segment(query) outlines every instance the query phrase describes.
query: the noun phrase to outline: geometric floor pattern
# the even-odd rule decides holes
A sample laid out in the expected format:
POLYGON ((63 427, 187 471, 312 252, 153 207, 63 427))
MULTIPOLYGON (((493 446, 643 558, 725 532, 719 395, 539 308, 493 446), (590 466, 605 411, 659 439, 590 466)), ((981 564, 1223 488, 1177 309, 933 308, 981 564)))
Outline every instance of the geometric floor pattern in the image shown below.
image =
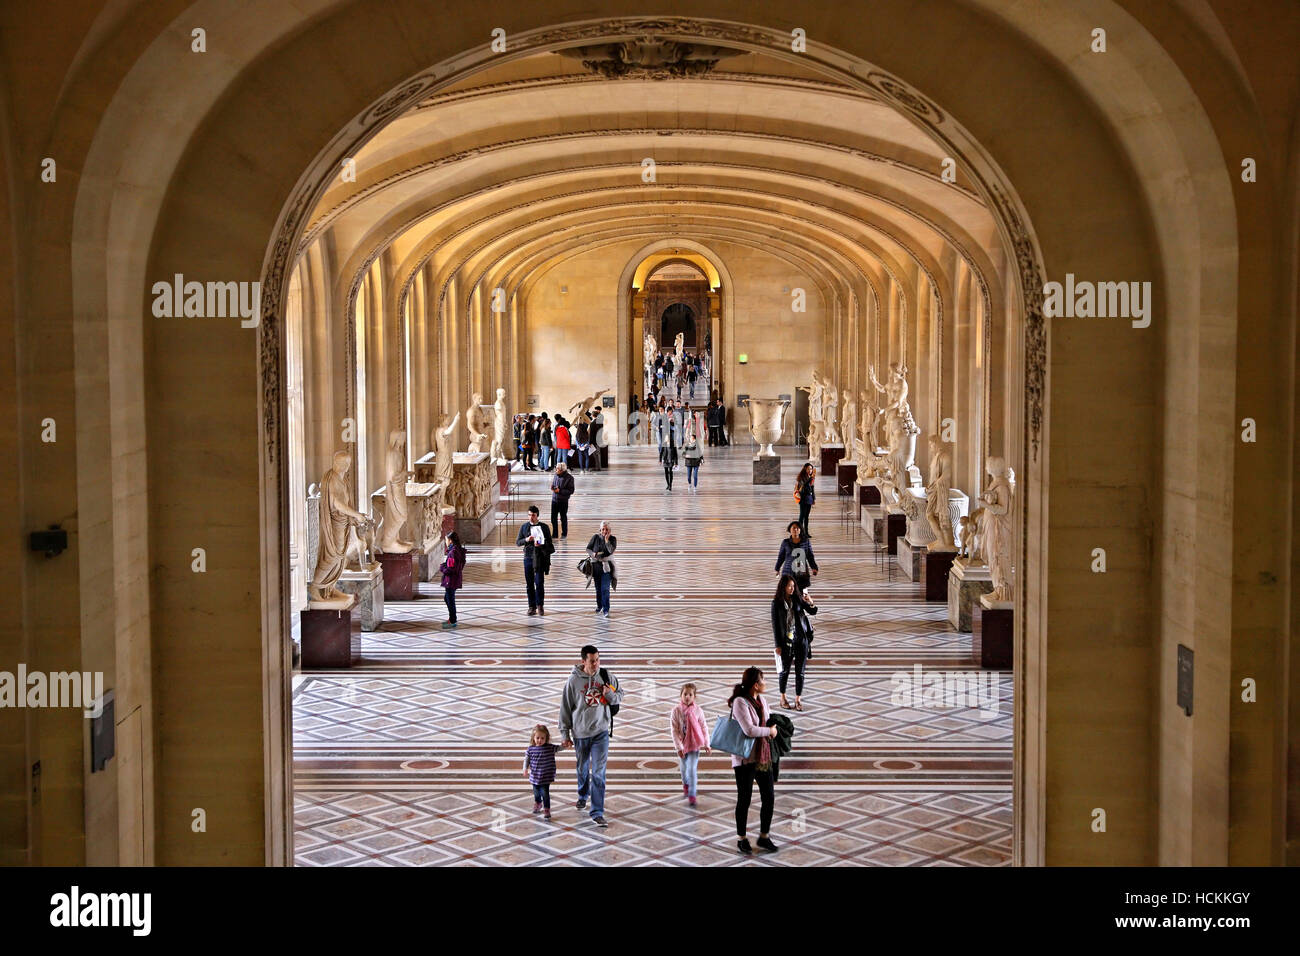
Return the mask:
POLYGON ((795 510, 789 493, 799 458, 787 447, 780 486, 752 486, 749 446, 707 450, 699 491, 688 489, 681 471, 668 495, 652 448, 614 448, 611 470, 576 477, 568 540, 557 540, 544 617, 528 617, 515 531, 532 502, 549 518, 549 474, 513 473, 520 493, 500 507, 516 509, 497 537, 470 548, 456 631, 440 630, 446 610, 434 585, 413 602, 387 602, 382 630, 362 633, 362 663, 349 670, 306 670, 294 678, 296 864, 300 865, 1009 865, 1011 858, 1012 685, 1010 672, 983 672, 970 661, 970 637, 950 630, 944 603, 926 603, 922 591, 875 555, 828 480, 821 477, 810 525, 820 572, 810 592, 820 606, 802 713, 788 712, 796 727, 793 752, 782 760, 773 833, 781 852, 742 859, 734 850, 734 783, 726 755, 701 758, 699 803, 692 809, 683 799, 667 721, 682 682, 695 682, 710 725, 745 667, 757 663, 769 677, 769 702, 777 704, 769 619, 776 552, 795 510), (588 641, 626 688, 608 760, 607 830, 599 830, 572 806, 573 752, 560 752, 552 821, 537 819, 521 765, 529 728, 540 720, 556 731, 559 688, 588 641), (608 620, 594 614, 594 594, 574 567, 601 519, 613 525, 619 581, 608 620), (907 701, 898 694, 920 674, 932 692, 907 701), (948 694, 932 691, 935 672, 946 675, 948 694))

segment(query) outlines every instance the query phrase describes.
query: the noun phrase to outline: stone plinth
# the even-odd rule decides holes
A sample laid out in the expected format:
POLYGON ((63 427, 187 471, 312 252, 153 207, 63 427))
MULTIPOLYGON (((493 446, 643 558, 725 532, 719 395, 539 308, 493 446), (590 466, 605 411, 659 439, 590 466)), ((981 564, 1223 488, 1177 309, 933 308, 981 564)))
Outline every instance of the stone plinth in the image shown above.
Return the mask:
POLYGON ((416 461, 413 466, 414 476, 414 481, 418 483, 431 483, 435 481, 435 452, 430 452, 416 461))
POLYGON ((453 474, 446 497, 446 503, 455 509, 455 529, 463 544, 480 543, 487 539, 495 523, 495 507, 500 499, 499 486, 495 469, 486 453, 455 453, 453 460, 453 474))
POLYGON ((1010 670, 1013 665, 1013 607, 1010 601, 992 601, 988 595, 983 595, 974 605, 972 640, 973 660, 984 668, 1010 670))
POLYGON ((844 496, 852 495, 855 491, 858 467, 856 462, 840 461, 836 469, 838 494, 844 496))
POLYGON ((781 460, 779 456, 760 456, 753 459, 753 485, 780 485, 781 460))
MULTIPOLYGON (((407 482, 406 489, 408 508, 406 531, 400 536, 414 543, 416 556, 416 572, 418 581, 432 581, 441 562, 444 551, 441 505, 442 500, 441 487, 438 483, 425 483, 407 482)), ((372 494, 372 501, 376 514, 385 515, 386 488, 382 488, 372 494)))
POLYGON ((948 617, 950 625, 959 632, 971 632, 973 622, 973 607, 980 596, 992 591, 991 574, 986 565, 968 565, 960 558, 952 563, 948 578, 948 617))
POLYGON ((855 520, 862 521, 864 509, 867 505, 879 505, 881 501, 879 489, 872 484, 864 483, 859 471, 859 477, 855 479, 853 491, 855 520))
POLYGON ((891 554, 898 554, 898 541, 904 537, 906 533, 907 517, 901 512, 890 512, 886 517, 886 532, 887 552, 891 554))
POLYGON ((367 631, 378 630, 384 619, 384 583, 381 563, 376 562, 363 570, 344 570, 336 584, 339 590, 354 596, 353 616, 359 620, 361 629, 367 631))
POLYGON ((904 576, 910 581, 916 582, 921 579, 923 559, 927 550, 924 545, 913 545, 905 535, 897 539, 897 563, 904 576))
POLYGON ((885 514, 881 506, 877 505, 867 505, 862 508, 861 524, 868 537, 876 547, 882 546, 885 541, 885 514))
POLYGON ((931 551, 927 549, 922 558, 922 578, 925 588, 925 600, 930 601, 945 601, 948 597, 948 581, 951 568, 956 556, 956 551, 931 551))
POLYGON ((349 668, 360 661, 361 639, 361 622, 350 608, 313 608, 310 603, 307 609, 300 610, 301 643, 301 662, 304 669, 327 668, 349 668))
POLYGON ((386 600, 395 601, 408 601, 414 599, 418 593, 416 582, 416 552, 383 553, 378 555, 383 572, 383 595, 386 600))
POLYGON ((838 463, 846 456, 846 450, 844 444, 822 444, 820 448, 820 473, 824 475, 835 475, 838 463))
POLYGON ((508 487, 510 470, 510 466, 509 462, 499 461, 495 464, 498 487, 498 495, 503 496, 508 495, 508 487))

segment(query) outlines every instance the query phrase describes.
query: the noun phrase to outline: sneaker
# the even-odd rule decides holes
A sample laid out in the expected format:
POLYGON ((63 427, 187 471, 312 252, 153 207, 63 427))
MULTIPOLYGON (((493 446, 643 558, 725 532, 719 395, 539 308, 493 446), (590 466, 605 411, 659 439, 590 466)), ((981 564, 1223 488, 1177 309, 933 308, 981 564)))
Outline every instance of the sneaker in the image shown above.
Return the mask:
POLYGON ((757 846, 760 848, 773 853, 777 852, 777 846, 767 837, 760 837, 757 841, 757 846))
POLYGON ((549 820, 552 818, 551 809, 546 807, 543 811, 543 815, 545 819, 549 820))
POLYGON ((585 809, 587 804, 585 798, 580 798, 575 802, 575 807, 577 810, 581 810, 585 809))
POLYGON ((539 802, 535 802, 535 804, 532 813, 537 814, 541 812, 543 808, 542 804, 539 802))
POLYGON ((683 788, 684 795, 689 795, 689 785, 684 783, 683 788))
POLYGON ((604 618, 609 618, 610 614, 608 610, 603 610, 600 612, 604 618))
POLYGON ((603 816, 593 816, 592 819, 596 826, 602 828, 607 828, 608 824, 603 816))
POLYGON ((738 850, 742 855, 749 856, 753 856, 753 849, 748 840, 746 839, 741 839, 737 841, 737 846, 738 850))
POLYGON ((447 621, 441 624, 441 629, 445 630, 452 629, 456 627, 456 622, 447 621))

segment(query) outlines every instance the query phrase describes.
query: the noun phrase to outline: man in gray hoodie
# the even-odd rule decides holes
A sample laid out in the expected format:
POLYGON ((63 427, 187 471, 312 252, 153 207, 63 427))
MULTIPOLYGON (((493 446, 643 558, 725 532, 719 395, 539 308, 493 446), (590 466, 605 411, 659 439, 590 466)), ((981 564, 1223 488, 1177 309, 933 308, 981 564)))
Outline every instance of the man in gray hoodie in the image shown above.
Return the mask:
POLYGON ((604 816, 605 776, 611 725, 610 705, 618 706, 623 698, 623 690, 614 676, 601 668, 599 651, 594 645, 585 645, 581 651, 582 659, 570 675, 562 693, 559 724, 564 743, 574 742, 577 767, 577 810, 585 809, 590 794, 590 816, 599 828, 607 826, 604 816))

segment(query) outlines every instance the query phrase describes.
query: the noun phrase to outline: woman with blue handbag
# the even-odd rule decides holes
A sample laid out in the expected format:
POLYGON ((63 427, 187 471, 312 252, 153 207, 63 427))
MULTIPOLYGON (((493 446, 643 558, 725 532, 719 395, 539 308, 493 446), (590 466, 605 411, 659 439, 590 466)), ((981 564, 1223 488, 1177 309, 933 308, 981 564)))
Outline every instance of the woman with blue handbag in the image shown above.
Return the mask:
POLYGON ((770 739, 778 734, 777 728, 766 726, 769 713, 764 697, 765 683, 762 671, 756 667, 749 667, 743 672, 741 684, 735 685, 728 702, 731 708, 730 718, 738 724, 741 732, 753 741, 746 756, 732 754, 732 765, 737 787, 737 799, 735 813, 739 853, 752 856, 753 850, 746 836, 748 814, 754 782, 758 783, 761 802, 758 847, 769 852, 777 852, 777 847, 768 836, 774 812, 774 795, 773 766, 770 739))

